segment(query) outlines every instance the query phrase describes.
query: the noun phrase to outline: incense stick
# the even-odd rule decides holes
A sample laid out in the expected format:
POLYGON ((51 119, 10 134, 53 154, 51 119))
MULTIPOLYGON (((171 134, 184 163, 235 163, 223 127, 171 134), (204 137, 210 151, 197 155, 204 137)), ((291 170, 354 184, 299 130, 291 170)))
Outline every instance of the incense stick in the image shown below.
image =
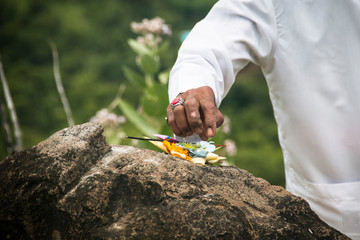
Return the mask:
MULTIPOLYGON (((188 143, 186 142, 182 142, 178 140, 174 139, 175 140, 169 139, 157 139, 145 138, 137 137, 127 136, 126 138, 138 140, 153 141, 167 141, 173 143, 188 143)), ((221 147, 226 147, 226 145, 213 144, 216 146, 221 147)))
POLYGON ((176 141, 168 139, 163 140, 161 139, 157 139, 145 138, 135 137, 127 136, 127 138, 132 139, 140 140, 151 141, 165 141, 174 142, 178 142, 180 141, 176 141))

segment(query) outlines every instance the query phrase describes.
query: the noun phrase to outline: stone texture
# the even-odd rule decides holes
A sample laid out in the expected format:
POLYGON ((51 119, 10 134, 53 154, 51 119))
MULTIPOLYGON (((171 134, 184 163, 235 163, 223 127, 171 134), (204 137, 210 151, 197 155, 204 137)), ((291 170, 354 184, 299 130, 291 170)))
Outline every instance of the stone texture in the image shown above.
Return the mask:
POLYGON ((0 162, 0 239, 349 239, 320 220, 303 199, 295 196, 278 186, 272 186, 264 180, 236 167, 202 167, 166 154, 127 146, 109 146, 102 135, 102 127, 93 123, 87 123, 59 131, 36 146, 9 156, 0 162))

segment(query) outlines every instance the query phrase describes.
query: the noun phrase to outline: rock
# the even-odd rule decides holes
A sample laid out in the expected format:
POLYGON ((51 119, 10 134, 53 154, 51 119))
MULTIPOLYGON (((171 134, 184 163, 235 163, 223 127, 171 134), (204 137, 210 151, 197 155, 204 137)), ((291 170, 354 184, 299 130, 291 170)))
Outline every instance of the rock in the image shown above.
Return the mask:
POLYGON ((349 239, 319 219, 304 200, 291 194, 281 187, 271 185, 264 180, 236 167, 202 167, 166 154, 127 146, 109 146, 102 135, 102 127, 94 123, 87 123, 59 131, 46 140, 31 148, 9 156, 0 162, 0 239, 349 239))

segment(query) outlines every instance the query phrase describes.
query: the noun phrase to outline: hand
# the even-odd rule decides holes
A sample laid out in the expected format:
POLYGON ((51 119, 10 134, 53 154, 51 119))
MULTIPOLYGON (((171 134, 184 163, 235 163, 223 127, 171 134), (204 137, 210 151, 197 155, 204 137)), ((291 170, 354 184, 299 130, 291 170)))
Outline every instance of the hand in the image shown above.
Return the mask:
POLYGON ((221 126, 224 120, 223 116, 216 106, 214 94, 210 87, 205 86, 195 89, 191 89, 176 96, 184 99, 184 104, 176 106, 173 111, 170 103, 167 109, 168 123, 175 135, 182 137, 190 136, 195 133, 199 134, 200 137, 203 141, 215 136, 217 127, 221 126))

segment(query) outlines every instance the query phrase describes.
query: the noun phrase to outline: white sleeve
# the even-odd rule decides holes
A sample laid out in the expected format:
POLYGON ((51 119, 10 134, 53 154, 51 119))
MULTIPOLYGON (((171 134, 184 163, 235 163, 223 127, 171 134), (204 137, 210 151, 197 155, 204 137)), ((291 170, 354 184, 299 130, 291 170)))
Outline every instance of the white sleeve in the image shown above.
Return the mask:
POLYGON ((271 55, 275 48, 276 37, 277 33, 275 17, 271 0, 219 0, 214 6, 207 16, 195 26, 183 43, 179 51, 177 60, 171 71, 169 85, 169 100, 175 98, 177 94, 193 88, 197 88, 203 86, 208 86, 213 89, 217 106, 219 106, 222 100, 225 96, 234 82, 236 75, 249 61, 261 66, 264 66, 271 62, 271 55))

